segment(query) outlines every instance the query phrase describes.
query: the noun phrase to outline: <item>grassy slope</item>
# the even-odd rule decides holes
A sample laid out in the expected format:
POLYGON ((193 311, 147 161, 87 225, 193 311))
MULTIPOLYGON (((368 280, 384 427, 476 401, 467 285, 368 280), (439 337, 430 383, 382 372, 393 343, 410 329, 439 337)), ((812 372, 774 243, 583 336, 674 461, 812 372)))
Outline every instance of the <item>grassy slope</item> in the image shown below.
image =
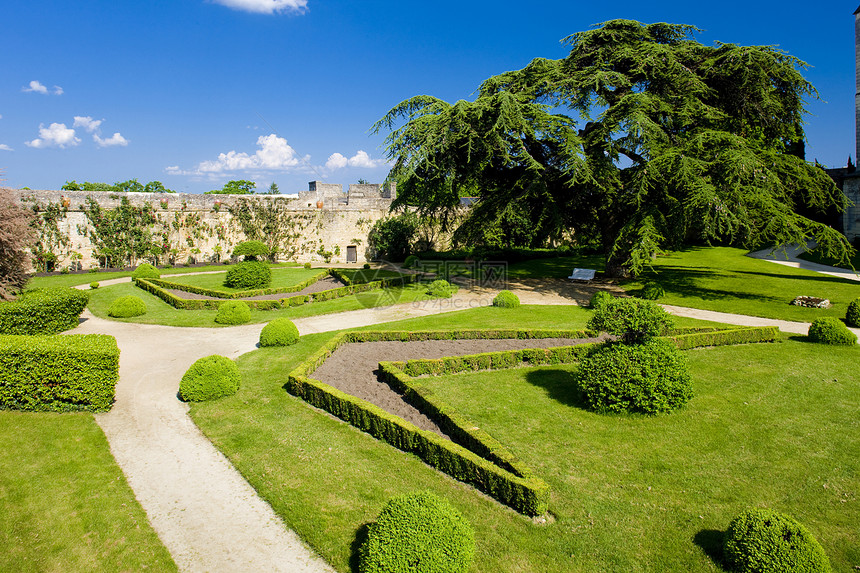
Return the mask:
MULTIPOLYGON (((823 543, 838 571, 860 563, 856 490, 860 468, 856 412, 860 402, 860 387, 854 374, 858 349, 819 347, 802 341, 689 351, 697 397, 680 413, 655 418, 595 416, 579 408, 569 391, 569 370, 556 367, 438 379, 439 391, 513 449, 554 486, 550 509, 558 521, 542 527, 421 463, 288 395, 282 388, 289 370, 332 335, 305 336, 298 345, 284 349, 261 349, 239 358, 244 383, 236 396, 191 407, 192 418, 294 530, 340 571, 350 571, 351 547, 361 526, 371 521, 390 495, 427 488, 449 498, 477 528, 478 553, 473 571, 717 570, 711 555, 730 519, 747 506, 767 506, 791 513, 808 525, 823 543)), ((583 327, 590 313, 579 308, 523 307, 518 311, 486 308, 384 325, 388 330, 509 326, 583 327)))
POLYGON ((813 262, 842 268, 855 270, 860 269, 860 252, 858 252, 850 259, 849 264, 839 263, 831 259, 826 258, 815 251, 809 251, 799 255, 799 258, 813 262))
POLYGON ((30 572, 55 571, 177 571, 170 556, 159 540, 110 453, 106 439, 90 414, 23 413, 3 411, 0 415, 0 530, 0 571, 30 572))

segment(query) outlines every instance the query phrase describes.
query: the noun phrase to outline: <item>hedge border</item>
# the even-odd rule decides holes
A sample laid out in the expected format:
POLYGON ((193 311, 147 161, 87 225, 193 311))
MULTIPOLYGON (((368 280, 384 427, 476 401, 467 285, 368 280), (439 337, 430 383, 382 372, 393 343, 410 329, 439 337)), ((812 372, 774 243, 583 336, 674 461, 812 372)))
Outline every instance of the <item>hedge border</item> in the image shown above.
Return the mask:
POLYGON ((210 289, 182 283, 177 283, 160 279, 146 279, 159 286, 191 293, 225 299, 236 299, 262 295, 287 293, 298 292, 317 282, 330 274, 328 271, 322 271, 312 277, 294 285, 281 287, 274 287, 232 292, 210 289))

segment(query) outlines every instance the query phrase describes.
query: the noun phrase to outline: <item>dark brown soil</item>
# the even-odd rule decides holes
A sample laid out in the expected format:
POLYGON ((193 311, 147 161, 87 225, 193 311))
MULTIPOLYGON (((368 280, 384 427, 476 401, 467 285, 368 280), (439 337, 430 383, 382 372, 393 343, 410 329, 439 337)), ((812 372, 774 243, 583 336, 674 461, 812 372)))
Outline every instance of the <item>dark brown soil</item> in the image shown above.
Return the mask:
MULTIPOLYGON (((294 296, 310 294, 345 286, 343 282, 331 276, 327 276, 322 279, 300 291, 295 292, 260 295, 249 297, 244 297, 236 300, 277 300, 294 296)), ((176 289, 164 289, 173 294, 183 299, 196 300, 224 300, 215 297, 193 293, 176 289)))
POLYGON ((373 403, 389 412, 398 416, 424 430, 429 430, 448 438, 433 421, 404 401, 401 396, 377 378, 378 364, 382 361, 403 361, 422 358, 439 358, 505 350, 565 346, 595 342, 602 339, 553 339, 532 339, 456 340, 404 342, 377 342, 355 343, 343 345, 321 366, 313 373, 312 377, 347 393, 373 403))

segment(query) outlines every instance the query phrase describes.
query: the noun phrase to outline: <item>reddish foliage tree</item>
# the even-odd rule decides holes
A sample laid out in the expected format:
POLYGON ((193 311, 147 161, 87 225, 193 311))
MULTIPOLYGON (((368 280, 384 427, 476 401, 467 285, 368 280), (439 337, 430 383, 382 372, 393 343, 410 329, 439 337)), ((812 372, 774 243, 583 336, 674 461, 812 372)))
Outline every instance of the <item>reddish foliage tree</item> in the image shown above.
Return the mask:
POLYGON ((14 299, 16 293, 22 289, 29 279, 27 272, 30 256, 25 249, 32 238, 33 230, 29 225, 32 214, 20 206, 12 194, 8 191, 2 190, 0 194, 0 299, 7 300, 14 299))

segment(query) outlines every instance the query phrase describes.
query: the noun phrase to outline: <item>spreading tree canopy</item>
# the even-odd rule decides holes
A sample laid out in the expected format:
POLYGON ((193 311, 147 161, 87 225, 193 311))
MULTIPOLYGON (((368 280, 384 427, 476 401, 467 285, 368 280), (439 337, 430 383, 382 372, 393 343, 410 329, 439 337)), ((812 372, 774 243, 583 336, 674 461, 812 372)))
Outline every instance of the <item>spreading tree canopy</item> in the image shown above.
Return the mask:
POLYGON ((567 231, 581 243, 598 241, 607 254, 607 272, 615 277, 639 273, 658 249, 693 243, 726 243, 753 248, 815 239, 823 252, 838 259, 850 253, 850 246, 839 232, 800 214, 845 207, 845 199, 824 171, 803 158, 805 100, 818 97, 815 88, 800 74, 807 64, 771 46, 703 45, 692 38, 699 29, 688 25, 614 20, 562 40, 571 47, 568 57, 558 60, 537 58, 521 70, 503 73, 483 81, 474 100, 449 103, 425 94, 401 102, 372 127, 375 132, 387 131, 387 154, 395 162, 390 177, 398 181, 398 196, 393 208, 409 205, 446 220, 457 208, 462 195, 477 195, 481 198, 458 233, 496 222, 512 208, 526 208, 533 227, 549 239, 567 231))

